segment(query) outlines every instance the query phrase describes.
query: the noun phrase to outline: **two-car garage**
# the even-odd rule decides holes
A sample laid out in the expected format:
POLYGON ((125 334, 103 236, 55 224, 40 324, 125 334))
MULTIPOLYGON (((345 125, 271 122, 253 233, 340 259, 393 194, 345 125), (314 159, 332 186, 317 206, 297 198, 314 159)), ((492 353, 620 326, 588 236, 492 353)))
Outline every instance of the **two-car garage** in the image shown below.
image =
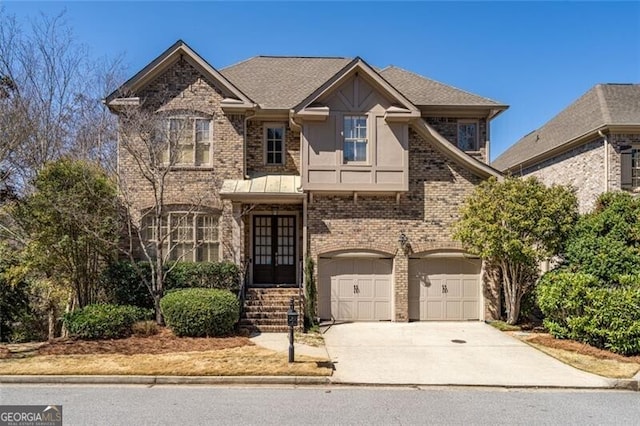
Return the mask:
MULTIPOLYGON (((392 258, 369 256, 358 257, 354 253, 340 256, 319 259, 318 268, 318 291, 319 313, 322 319, 341 321, 388 321, 394 319, 394 262, 392 258)), ((480 320, 481 305, 480 260, 459 256, 439 256, 409 259, 408 274, 408 311, 410 320, 480 320)), ((396 310, 403 308, 395 305, 396 310)))

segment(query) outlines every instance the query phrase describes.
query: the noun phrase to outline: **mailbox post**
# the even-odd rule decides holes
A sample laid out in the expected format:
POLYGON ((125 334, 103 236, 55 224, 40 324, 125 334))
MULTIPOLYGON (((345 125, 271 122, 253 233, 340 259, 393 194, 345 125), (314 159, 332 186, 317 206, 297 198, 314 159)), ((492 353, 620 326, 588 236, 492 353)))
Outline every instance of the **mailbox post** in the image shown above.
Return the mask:
POLYGON ((294 300, 293 296, 290 300, 290 305, 289 309, 287 313, 287 321, 289 328, 289 352, 288 363, 294 363, 294 327, 296 327, 298 323, 298 313, 295 311, 294 300))

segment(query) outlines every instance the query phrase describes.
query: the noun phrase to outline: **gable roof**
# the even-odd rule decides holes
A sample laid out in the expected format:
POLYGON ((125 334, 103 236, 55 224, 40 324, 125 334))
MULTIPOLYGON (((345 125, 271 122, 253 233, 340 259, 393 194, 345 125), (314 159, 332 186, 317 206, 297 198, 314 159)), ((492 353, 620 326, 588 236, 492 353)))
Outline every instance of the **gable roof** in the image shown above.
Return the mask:
POLYGON ((597 135, 597 131, 612 126, 640 126, 640 84, 598 84, 592 88, 540 128, 526 135, 500 155, 492 164, 495 168, 505 171, 529 162, 535 164, 537 158, 544 159, 548 155, 560 150, 565 146, 590 135, 597 135))
MULTIPOLYGON (((358 58, 332 57, 298 57, 276 56, 258 56, 222 69, 221 73, 234 83, 264 109, 289 109, 299 104, 327 81, 358 58)), ((380 70, 372 67, 378 74, 413 104, 417 106, 434 106, 481 107, 504 110, 507 106, 493 100, 475 95, 445 84, 429 79, 394 66, 390 66, 380 70)))
POLYGON ((395 88, 391 85, 376 71, 360 57, 356 57, 346 66, 342 68, 339 72, 334 75, 312 93, 310 94, 295 107, 296 110, 306 107, 324 94, 329 92, 339 85, 350 76, 360 71, 366 75, 373 82, 390 96, 400 103, 409 111, 415 111, 416 116, 420 116, 414 104, 395 88))
POLYGON ((171 46, 145 67, 104 99, 107 106, 116 99, 121 96, 127 96, 131 93, 135 93, 154 78, 156 77, 182 57, 188 60, 202 74, 216 83, 219 88, 228 96, 232 99, 248 106, 253 106, 253 101, 225 77, 192 49, 183 40, 179 40, 171 46))

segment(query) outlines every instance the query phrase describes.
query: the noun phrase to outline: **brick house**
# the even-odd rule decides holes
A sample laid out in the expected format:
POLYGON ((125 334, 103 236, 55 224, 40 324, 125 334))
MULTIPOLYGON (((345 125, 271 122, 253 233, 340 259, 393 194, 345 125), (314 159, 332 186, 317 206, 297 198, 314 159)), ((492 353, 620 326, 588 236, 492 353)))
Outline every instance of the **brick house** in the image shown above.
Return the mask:
POLYGON ((535 176, 546 184, 571 184, 576 190, 581 213, 591 210, 598 195, 605 191, 626 190, 636 192, 640 191, 640 84, 598 84, 541 127, 523 137, 495 160, 492 165, 503 172, 521 176, 535 176))
MULTIPOLYGON (((165 114, 168 129, 187 128, 189 136, 181 142, 181 160, 170 169, 165 204, 173 209, 166 217, 168 237, 168 257, 194 261, 228 259, 246 267, 249 313, 245 321, 266 332, 282 329, 285 307, 272 310, 276 294, 301 287, 305 256, 314 259, 320 318, 339 321, 482 320, 493 307, 491 298, 485 299, 481 277, 481 260, 466 254, 460 244, 452 240, 450 227, 465 196, 483 179, 501 174, 488 165, 490 121, 508 107, 395 67, 374 68, 360 58, 298 57, 255 57, 218 71, 181 41, 177 42, 105 100, 115 113, 124 105, 135 105, 165 114)), ((150 207, 152 193, 139 176, 133 161, 121 148, 118 159, 121 181, 133 194, 143 230, 150 225, 143 212, 150 207)))

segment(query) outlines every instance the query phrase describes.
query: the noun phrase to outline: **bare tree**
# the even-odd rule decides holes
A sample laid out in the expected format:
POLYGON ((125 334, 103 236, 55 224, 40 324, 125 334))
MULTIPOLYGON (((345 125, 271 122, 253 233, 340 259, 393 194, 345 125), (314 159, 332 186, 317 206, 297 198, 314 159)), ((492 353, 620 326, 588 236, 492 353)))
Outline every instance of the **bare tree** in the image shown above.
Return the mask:
MULTIPOLYGON (((163 320, 159 302, 163 296, 167 277, 176 263, 193 254, 201 243, 194 235, 192 248, 178 252, 177 246, 169 244, 170 236, 178 233, 181 222, 189 219, 193 213, 201 209, 205 204, 209 207, 214 203, 219 203, 219 198, 215 191, 218 185, 214 184, 209 187, 206 203, 204 194, 193 194, 188 198, 181 198, 182 211, 174 221, 169 221, 167 215, 170 211, 168 207, 167 193, 170 188, 181 184, 176 178, 181 172, 174 169, 183 161, 185 142, 192 137, 192 119, 175 120, 169 119, 167 114, 157 110, 153 106, 137 105, 137 98, 130 98, 133 105, 122 105, 113 107, 119 118, 119 170, 118 177, 121 196, 127 215, 129 246, 122 251, 128 254, 132 263, 139 254, 148 261, 151 280, 145 283, 153 297, 157 323, 162 324, 163 320), (150 207, 140 212, 138 196, 145 193, 150 207)), ((139 270, 139 274, 143 282, 145 274, 139 270)))
POLYGON ((114 76, 122 75, 120 60, 91 60, 86 47, 74 39, 72 31, 62 14, 52 17, 41 15, 31 21, 30 25, 22 27, 15 18, 0 7, 0 138, 0 166, 4 171, 5 180, 10 177, 16 188, 21 192, 27 189, 31 180, 47 162, 64 156, 104 161, 109 157, 114 158, 115 136, 114 119, 99 102, 106 93, 114 88, 114 76))

